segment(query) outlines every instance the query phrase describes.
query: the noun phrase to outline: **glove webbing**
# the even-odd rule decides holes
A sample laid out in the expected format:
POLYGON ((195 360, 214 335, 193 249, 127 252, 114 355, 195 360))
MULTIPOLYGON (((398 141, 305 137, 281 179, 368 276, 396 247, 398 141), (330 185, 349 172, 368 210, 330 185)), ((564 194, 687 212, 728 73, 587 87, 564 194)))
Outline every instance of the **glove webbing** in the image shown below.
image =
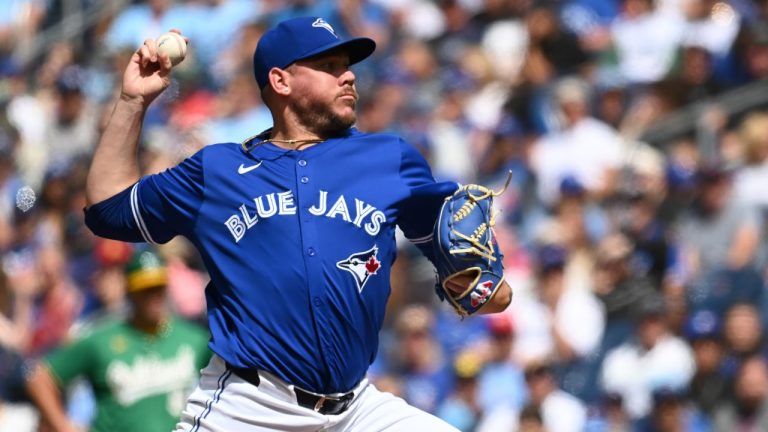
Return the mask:
MULTIPOLYGON (((478 226, 472 234, 468 236, 454 229, 451 230, 453 234, 469 242, 473 247, 461 249, 454 249, 450 250, 450 254, 460 254, 469 253, 477 255, 492 261, 497 261, 494 255, 493 245, 490 236, 487 245, 479 242, 479 238, 490 228, 491 230, 495 224, 495 220, 498 212, 492 212, 489 222, 490 227, 485 223, 478 226)), ((471 210, 477 206, 477 201, 483 200, 490 197, 495 197, 501 195, 507 188, 511 180, 512 175, 511 170, 503 187, 497 192, 483 186, 472 184, 461 187, 467 194, 470 200, 463 204, 453 217, 454 221, 458 222, 470 214, 471 210), (482 193, 478 195, 472 194, 471 190, 477 190, 482 193)))

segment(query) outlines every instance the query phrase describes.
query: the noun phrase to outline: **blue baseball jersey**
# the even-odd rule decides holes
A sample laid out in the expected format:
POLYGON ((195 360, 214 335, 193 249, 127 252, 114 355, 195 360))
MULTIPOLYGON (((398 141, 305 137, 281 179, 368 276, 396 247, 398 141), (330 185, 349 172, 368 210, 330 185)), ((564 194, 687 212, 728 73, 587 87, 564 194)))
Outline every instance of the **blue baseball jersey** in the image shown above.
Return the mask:
POLYGON ((267 142, 249 150, 236 143, 209 145, 177 166, 159 174, 147 176, 122 193, 86 209, 86 223, 97 235, 128 241, 166 242, 178 234, 187 237, 199 250, 212 280, 206 290, 212 350, 235 367, 266 369, 290 383, 317 393, 348 392, 363 378, 376 353, 386 305, 390 292, 390 270, 396 254, 395 229, 398 225, 409 239, 429 255, 432 230, 443 199, 459 187, 455 182, 436 183, 424 158, 411 146, 395 136, 362 133, 353 128, 341 135, 300 151, 282 149, 267 142))

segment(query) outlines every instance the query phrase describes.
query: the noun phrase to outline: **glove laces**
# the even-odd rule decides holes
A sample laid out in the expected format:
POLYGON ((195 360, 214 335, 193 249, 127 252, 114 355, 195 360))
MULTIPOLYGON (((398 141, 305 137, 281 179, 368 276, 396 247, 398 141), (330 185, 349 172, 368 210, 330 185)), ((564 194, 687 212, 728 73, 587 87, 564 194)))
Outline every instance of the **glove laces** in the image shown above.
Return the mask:
MULTIPOLYGON (((454 235, 470 243, 471 247, 450 250, 450 254, 463 254, 468 253, 480 256, 492 262, 498 260, 494 255, 493 237, 492 230, 495 225, 496 217, 501 211, 493 211, 491 202, 488 207, 491 212, 488 222, 484 222, 477 227, 470 235, 466 235, 454 229, 451 230, 454 235), (491 234, 486 242, 481 241, 490 228, 491 234)), ((453 216, 453 221, 458 222, 467 217, 478 204, 479 201, 499 196, 505 192, 512 178, 512 173, 510 170, 504 185, 499 191, 495 191, 484 186, 475 184, 471 184, 462 186, 461 190, 467 192, 468 200, 456 212, 453 216), (480 192, 474 195, 473 191, 480 192)))

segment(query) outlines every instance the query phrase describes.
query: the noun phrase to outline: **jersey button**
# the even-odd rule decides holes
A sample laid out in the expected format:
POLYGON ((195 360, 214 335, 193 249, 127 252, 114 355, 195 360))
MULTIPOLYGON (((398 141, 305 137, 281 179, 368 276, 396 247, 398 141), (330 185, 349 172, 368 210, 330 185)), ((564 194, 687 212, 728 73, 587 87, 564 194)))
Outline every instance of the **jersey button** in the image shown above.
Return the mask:
POLYGON ((309 178, 305 176, 300 179, 301 183, 306 184, 309 182, 309 178))
POLYGON ((307 249, 307 254, 310 256, 315 256, 316 252, 314 249, 314 248, 311 247, 307 249))
POLYGON ((301 159, 301 160, 298 161, 298 165, 302 167, 306 166, 307 164, 306 160, 301 159))
POLYGON ((320 298, 316 297, 314 299, 314 305, 318 307, 322 306, 321 305, 321 301, 320 298))

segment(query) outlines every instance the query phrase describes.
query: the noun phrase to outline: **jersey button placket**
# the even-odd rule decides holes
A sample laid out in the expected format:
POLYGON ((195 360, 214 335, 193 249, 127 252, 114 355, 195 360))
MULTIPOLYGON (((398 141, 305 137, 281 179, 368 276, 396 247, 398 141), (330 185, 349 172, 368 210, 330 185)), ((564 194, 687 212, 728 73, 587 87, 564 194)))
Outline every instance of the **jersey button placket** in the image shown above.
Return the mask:
MULTIPOLYGON (((298 182, 297 193, 299 206, 302 210, 301 220, 302 228, 302 241, 306 259, 308 275, 308 283, 311 299, 311 303, 315 310, 314 318, 316 328, 324 328, 327 324, 324 316, 323 299, 325 295, 323 284, 316 282, 321 280, 322 268, 321 260, 317 259, 317 251, 314 245, 318 244, 314 225, 309 210, 317 201, 318 193, 310 183, 311 171, 308 161, 302 157, 296 161, 295 171, 298 182)), ((323 339, 321 334, 320 346, 322 353, 321 358, 327 357, 331 351, 331 346, 329 342, 323 339)))
POLYGON ((306 172, 306 169, 302 169, 302 168, 306 168, 308 164, 306 160, 304 159, 299 159, 297 162, 298 167, 296 171, 298 176, 299 175, 301 176, 299 180, 301 184, 306 185, 308 184, 310 179, 306 172))

